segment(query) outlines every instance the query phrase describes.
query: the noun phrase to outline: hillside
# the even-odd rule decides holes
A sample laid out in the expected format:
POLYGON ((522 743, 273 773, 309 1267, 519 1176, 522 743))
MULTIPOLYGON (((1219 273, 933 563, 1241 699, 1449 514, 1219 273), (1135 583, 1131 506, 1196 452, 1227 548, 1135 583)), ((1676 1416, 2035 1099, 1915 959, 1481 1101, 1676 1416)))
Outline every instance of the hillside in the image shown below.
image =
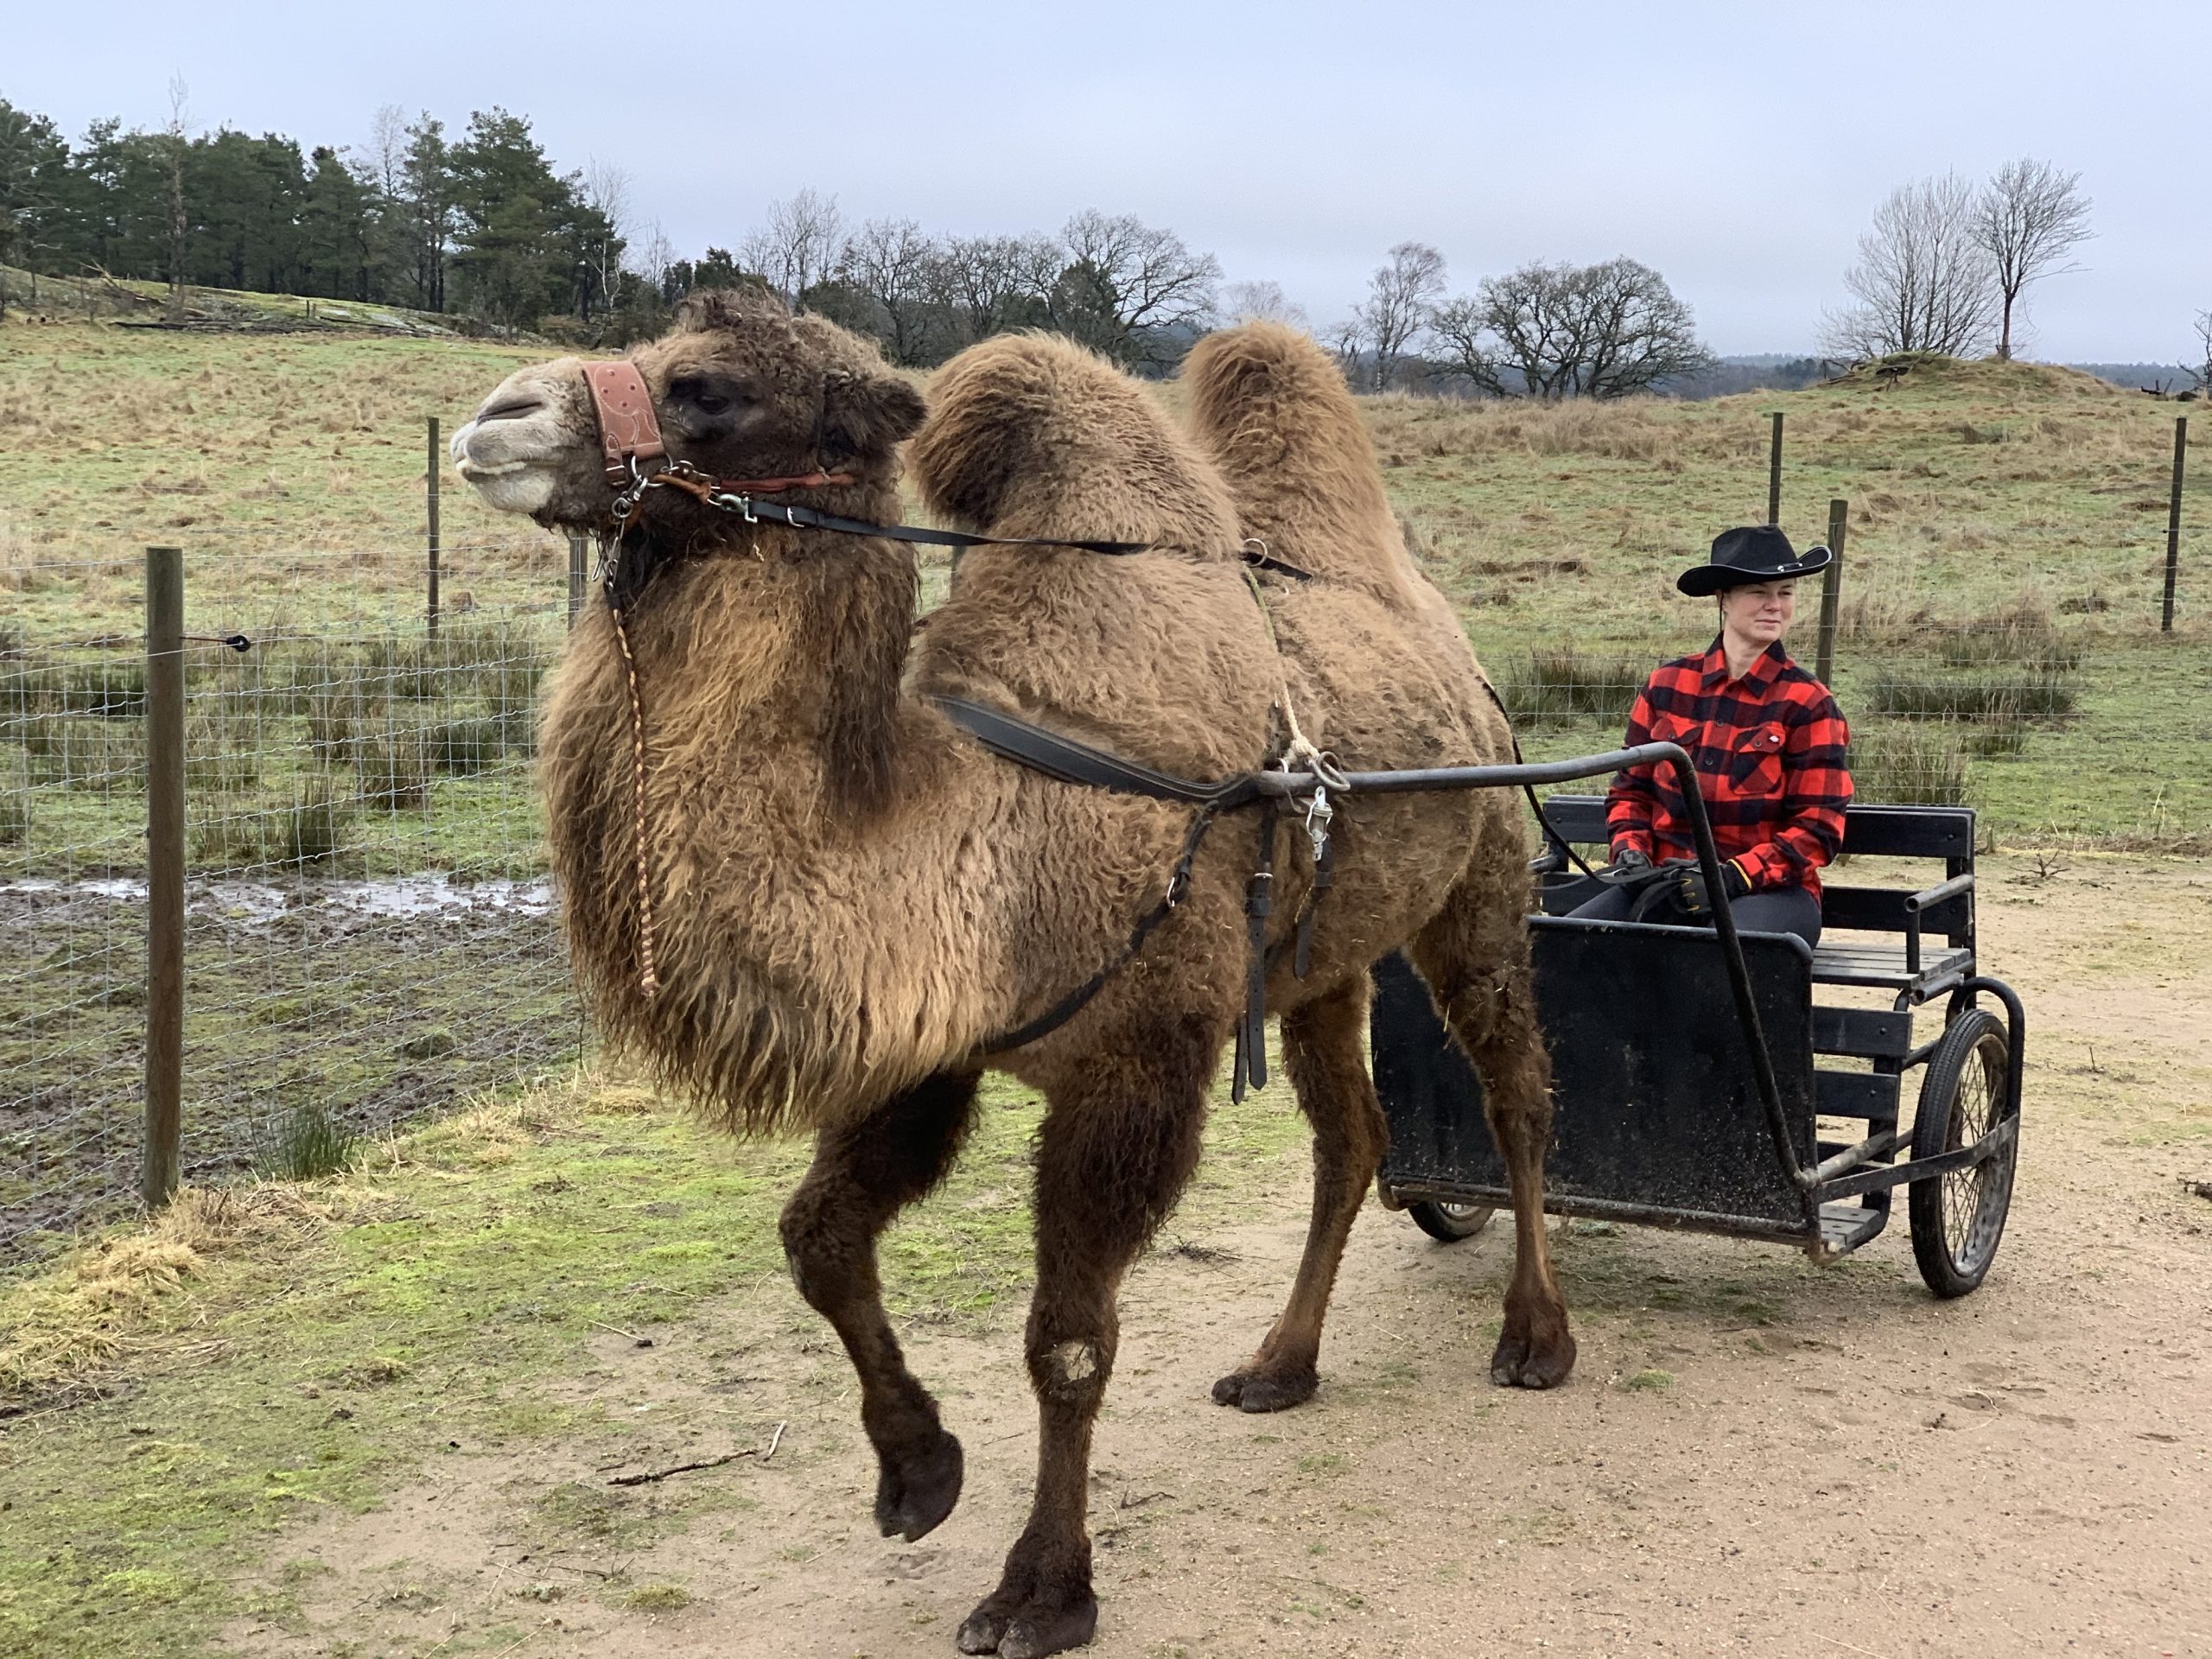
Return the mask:
MULTIPOLYGON (((1365 400, 1371 428, 1417 556, 1461 609, 1478 650, 1513 692, 1536 752, 1605 747, 1642 666, 1709 639, 1709 613, 1675 594, 1671 579, 1722 527, 1764 517, 1770 412, 1786 416, 1783 523, 1801 546, 1824 538, 1830 498, 1851 502, 1837 683, 1855 721, 1955 793, 1957 771, 2010 831, 2168 839, 2212 826, 2212 786, 2183 758, 2212 736, 2196 700, 2212 676, 2202 593, 2212 575, 2212 463, 2190 480, 2179 635, 2156 633, 2175 408, 2050 365, 1922 359, 1893 385, 1865 372, 1823 386, 1691 403, 1467 404, 1391 397, 1365 400), (1909 713, 1981 722, 1994 736, 1884 717, 1909 713)), ((188 546, 193 626, 213 632, 347 613, 420 613, 424 416, 454 428, 502 375, 545 348, 449 340, 331 334, 217 334, 14 322, 0 332, 0 582, 17 625, 53 638, 136 629, 139 550, 152 541, 188 546)), ((564 600, 566 554, 557 539, 485 511, 448 473, 442 499, 447 603, 556 613, 564 600)), ((1796 643, 1811 658, 1818 593, 1808 592, 1796 643)))

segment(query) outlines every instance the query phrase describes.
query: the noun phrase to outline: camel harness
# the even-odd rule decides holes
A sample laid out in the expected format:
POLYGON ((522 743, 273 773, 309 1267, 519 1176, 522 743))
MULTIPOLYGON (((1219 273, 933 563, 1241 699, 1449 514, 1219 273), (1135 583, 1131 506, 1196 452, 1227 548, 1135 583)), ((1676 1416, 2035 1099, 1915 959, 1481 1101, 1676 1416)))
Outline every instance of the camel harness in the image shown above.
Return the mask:
MULTIPOLYGON (((1331 791, 1347 792, 1350 782, 1332 755, 1313 746, 1300 728, 1285 683, 1277 704, 1289 738, 1276 766, 1210 783, 1176 778, 982 704, 949 696, 931 699, 938 709, 994 754, 1065 783, 1192 805, 1195 810, 1160 900, 1138 920, 1116 957, 1037 1016, 979 1045, 976 1058, 1014 1051, 1035 1041, 1074 1017, 1128 963, 1183 899, 1198 853, 1220 813, 1258 804, 1257 849, 1244 899, 1249 940, 1245 1007, 1236 1026, 1232 1097, 1266 1084, 1267 925, 1273 910, 1274 842, 1282 802, 1301 804, 1315 871, 1294 929, 1294 973, 1305 977, 1317 909, 1332 874, 1331 791)), ((601 543, 600 575, 626 677, 632 742, 640 992, 650 1001, 658 991, 650 869, 643 697, 622 610, 644 578, 623 579, 620 540, 652 489, 671 488, 744 521, 958 549, 982 546, 1064 547, 1117 557, 1152 550, 1149 543, 1006 537, 868 522, 759 497, 855 483, 855 475, 817 471, 773 478, 722 480, 669 456, 649 391, 633 364, 620 359, 585 365, 608 483, 617 492, 601 543)), ((1273 556, 1257 539, 1246 542, 1239 555, 1272 646, 1277 643, 1259 572, 1309 581, 1311 573, 1273 556)))

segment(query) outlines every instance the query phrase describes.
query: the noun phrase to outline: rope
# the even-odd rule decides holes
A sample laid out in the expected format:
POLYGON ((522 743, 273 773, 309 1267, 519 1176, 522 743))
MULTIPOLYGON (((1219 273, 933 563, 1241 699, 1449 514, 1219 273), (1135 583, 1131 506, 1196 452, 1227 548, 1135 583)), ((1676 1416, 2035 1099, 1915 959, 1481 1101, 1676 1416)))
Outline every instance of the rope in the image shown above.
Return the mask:
POLYGON ((649 880, 645 751, 643 710, 637 670, 620 607, 609 604, 609 612, 626 670, 631 719, 635 814, 635 860, 639 923, 639 991, 647 1001, 653 999, 660 988, 655 967, 654 916, 649 880))

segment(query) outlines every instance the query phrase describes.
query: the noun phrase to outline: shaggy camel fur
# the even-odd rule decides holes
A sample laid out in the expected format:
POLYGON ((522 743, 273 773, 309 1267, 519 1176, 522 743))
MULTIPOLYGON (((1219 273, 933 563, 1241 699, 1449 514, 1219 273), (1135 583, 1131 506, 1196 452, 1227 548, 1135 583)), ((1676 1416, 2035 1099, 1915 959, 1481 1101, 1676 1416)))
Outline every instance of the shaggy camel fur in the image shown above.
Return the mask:
MULTIPOLYGON (((1245 880, 1256 849, 1256 813, 1230 814, 1204 846, 1185 902, 1074 1019, 1010 1053, 989 1048, 1110 962, 1160 892, 1190 823, 1185 808, 1064 785, 987 755, 924 699, 954 693, 1007 709, 1162 768, 1204 779, 1258 767, 1280 753, 1285 698, 1314 740, 1357 769, 1499 760, 1510 740, 1448 609, 1406 559, 1351 397, 1317 347, 1285 330, 1255 327, 1204 341, 1189 363, 1198 442, 1177 431, 1136 383, 1069 344, 1033 336, 987 341, 945 366, 933 413, 861 342, 824 321, 734 294, 691 302, 672 335, 634 352, 674 455, 721 477, 851 473, 801 499, 841 515, 895 523, 899 440, 935 512, 989 534, 1143 541, 1154 550, 1116 558, 1056 547, 976 549, 916 641, 912 554, 890 541, 747 524, 668 490, 653 492, 617 550, 646 730, 646 868, 658 921, 659 995, 642 995, 628 683, 611 612, 596 602, 581 618, 545 711, 541 767, 570 943, 607 1030, 732 1130, 811 1129, 817 1152, 781 1224, 797 1284, 848 1347, 881 1471, 875 1514, 885 1533, 920 1538, 957 1500, 963 1453, 901 1353, 880 1301, 874 1243, 891 1217, 942 1179, 971 1123, 979 1071, 1003 1068, 1044 1095, 1036 1172, 1037 1281, 1025 1345, 1042 1426, 1034 1506, 997 1586, 959 1629, 960 1649, 1024 1658, 1085 1642, 1096 1622, 1085 1514, 1090 1430, 1116 1358, 1117 1285, 1193 1169, 1210 1088, 1243 1001, 1245 880), (1318 580, 1264 579, 1264 613, 1237 558, 1249 533, 1318 580)), ((1308 974, 1293 976, 1285 944, 1311 873, 1284 823, 1268 979, 1290 1077, 1316 1134, 1313 1227, 1287 1306, 1252 1358, 1216 1385, 1216 1399, 1259 1411, 1311 1395, 1326 1299, 1386 1133, 1361 1052, 1370 962, 1408 945, 1482 1077, 1516 1196, 1516 1261, 1493 1370, 1499 1382, 1548 1387, 1567 1375, 1574 1352, 1540 1225, 1548 1071, 1529 996, 1522 837, 1510 802, 1486 793, 1354 799, 1338 818, 1335 887, 1319 912, 1308 974)), ((579 362, 568 359, 512 375, 454 441, 463 474, 493 503, 552 524, 599 525, 610 504, 579 362)))

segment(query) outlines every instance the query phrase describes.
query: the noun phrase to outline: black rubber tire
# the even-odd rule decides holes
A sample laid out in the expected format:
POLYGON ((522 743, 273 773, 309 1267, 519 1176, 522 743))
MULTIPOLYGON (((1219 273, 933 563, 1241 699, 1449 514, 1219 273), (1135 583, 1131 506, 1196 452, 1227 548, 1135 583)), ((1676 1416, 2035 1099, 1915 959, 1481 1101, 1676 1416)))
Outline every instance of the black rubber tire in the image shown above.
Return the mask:
MULTIPOLYGON (((1964 1296, 1982 1283, 1997 1251, 2009 1209, 2018 1149, 2017 1135, 2006 1149, 1976 1166, 1910 1183, 1908 1205, 1911 1241, 1919 1272, 1931 1292, 1943 1300, 1964 1296)), ((2010 1039, 2004 1024, 1990 1009, 1968 1008, 1950 1022, 1930 1055, 1921 1089, 1911 1145, 1911 1156, 1920 1159, 1973 1144, 2000 1122, 2005 1110, 2010 1039)))
POLYGON ((1442 1243, 1458 1243, 1475 1236, 1489 1225, 1496 1211, 1491 1205, 1450 1204, 1431 1201, 1416 1201, 1407 1205, 1407 1213, 1425 1233, 1442 1243))

